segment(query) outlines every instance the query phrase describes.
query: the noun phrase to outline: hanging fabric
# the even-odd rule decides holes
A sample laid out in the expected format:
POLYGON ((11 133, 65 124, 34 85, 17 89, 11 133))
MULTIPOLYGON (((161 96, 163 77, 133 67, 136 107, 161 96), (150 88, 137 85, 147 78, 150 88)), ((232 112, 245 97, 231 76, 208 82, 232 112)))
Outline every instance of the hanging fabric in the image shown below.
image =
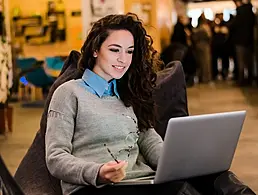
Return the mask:
POLYGON ((4 103, 6 102, 11 88, 13 83, 12 66, 12 62, 9 61, 8 54, 8 47, 10 47, 9 45, 0 41, 0 103, 4 103))
POLYGON ((0 1, 0 104, 5 104, 7 101, 8 97, 10 94, 10 90, 13 84, 13 72, 12 65, 11 42, 11 34, 10 30, 9 13, 9 6, 8 1, 2 1, 4 0, 0 1))

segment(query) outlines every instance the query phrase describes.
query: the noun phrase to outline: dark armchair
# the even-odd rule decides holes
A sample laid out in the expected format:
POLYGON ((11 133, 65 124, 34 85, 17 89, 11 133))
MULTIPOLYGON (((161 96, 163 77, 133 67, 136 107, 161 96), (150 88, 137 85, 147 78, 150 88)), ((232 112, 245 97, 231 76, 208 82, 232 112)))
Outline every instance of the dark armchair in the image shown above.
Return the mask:
POLYGON ((184 77, 184 71, 180 62, 178 61, 174 61, 167 64, 167 68, 163 70, 158 72, 156 84, 156 89, 154 92, 154 98, 156 106, 155 106, 157 118, 156 122, 155 129, 163 139, 164 138, 167 125, 170 118, 176 117, 180 117, 189 115, 188 110, 187 102, 186 85, 184 77))
POLYGON ((24 194, 18 184, 17 184, 8 170, 0 154, 0 194, 3 195, 24 195, 24 194))

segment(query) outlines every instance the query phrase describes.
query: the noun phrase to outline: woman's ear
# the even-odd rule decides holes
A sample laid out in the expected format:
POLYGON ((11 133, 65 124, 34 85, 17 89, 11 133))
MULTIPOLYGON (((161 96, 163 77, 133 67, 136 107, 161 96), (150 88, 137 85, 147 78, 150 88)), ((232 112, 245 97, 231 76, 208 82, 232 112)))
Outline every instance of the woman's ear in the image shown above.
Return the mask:
POLYGON ((93 53, 93 57, 97 58, 95 57, 97 57, 97 52, 95 50, 93 53))

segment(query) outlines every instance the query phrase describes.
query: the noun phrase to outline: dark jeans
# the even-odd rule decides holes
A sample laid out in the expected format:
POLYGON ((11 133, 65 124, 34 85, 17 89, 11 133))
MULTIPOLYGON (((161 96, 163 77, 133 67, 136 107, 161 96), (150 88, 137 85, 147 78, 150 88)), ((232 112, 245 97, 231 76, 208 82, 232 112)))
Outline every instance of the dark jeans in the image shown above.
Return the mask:
POLYGON ((253 78, 253 52, 251 48, 246 47, 238 45, 235 46, 236 51, 236 55, 238 70, 238 83, 240 84, 244 84, 245 80, 244 73, 245 69, 248 70, 248 79, 247 77, 248 83, 251 83, 253 78))
POLYGON ((102 188, 97 189, 93 187, 86 187, 72 194, 75 195, 85 195, 89 194, 100 195, 122 195, 126 194, 135 195, 176 195, 180 194, 189 195, 201 195, 193 188, 188 183, 180 182, 176 182, 172 183, 168 183, 152 185, 144 185, 124 186, 109 186, 102 188), (190 193, 185 193, 185 192, 189 192, 190 193))
POLYGON ((175 181, 161 184, 147 185, 143 185, 121 186, 112 186, 112 185, 101 188, 96 188, 92 186, 87 186, 72 194, 75 195, 84 195, 88 194, 101 195, 119 195, 123 194, 140 195, 175 195, 179 194, 190 195, 201 195, 199 194, 208 195, 214 195, 216 194, 213 186, 215 178, 217 178, 219 174, 211 174, 211 175, 193 178, 186 181, 175 181))
POLYGON ((221 49, 221 51, 218 49, 217 49, 213 51, 212 58, 212 76, 214 80, 215 80, 219 72, 218 69, 218 64, 217 62, 219 58, 222 60, 222 69, 221 74, 223 78, 223 79, 227 79, 226 78, 228 74, 229 68, 229 55, 221 49))

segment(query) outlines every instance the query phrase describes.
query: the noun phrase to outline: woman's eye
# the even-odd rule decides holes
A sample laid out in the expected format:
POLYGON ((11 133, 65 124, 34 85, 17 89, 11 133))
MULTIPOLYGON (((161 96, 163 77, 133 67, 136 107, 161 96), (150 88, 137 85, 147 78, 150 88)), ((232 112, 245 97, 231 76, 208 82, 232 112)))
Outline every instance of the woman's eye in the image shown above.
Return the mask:
POLYGON ((119 52, 119 49, 110 49, 110 51, 115 52, 119 52))
POLYGON ((128 54, 133 54, 133 50, 129 50, 131 51, 128 51, 128 54))

